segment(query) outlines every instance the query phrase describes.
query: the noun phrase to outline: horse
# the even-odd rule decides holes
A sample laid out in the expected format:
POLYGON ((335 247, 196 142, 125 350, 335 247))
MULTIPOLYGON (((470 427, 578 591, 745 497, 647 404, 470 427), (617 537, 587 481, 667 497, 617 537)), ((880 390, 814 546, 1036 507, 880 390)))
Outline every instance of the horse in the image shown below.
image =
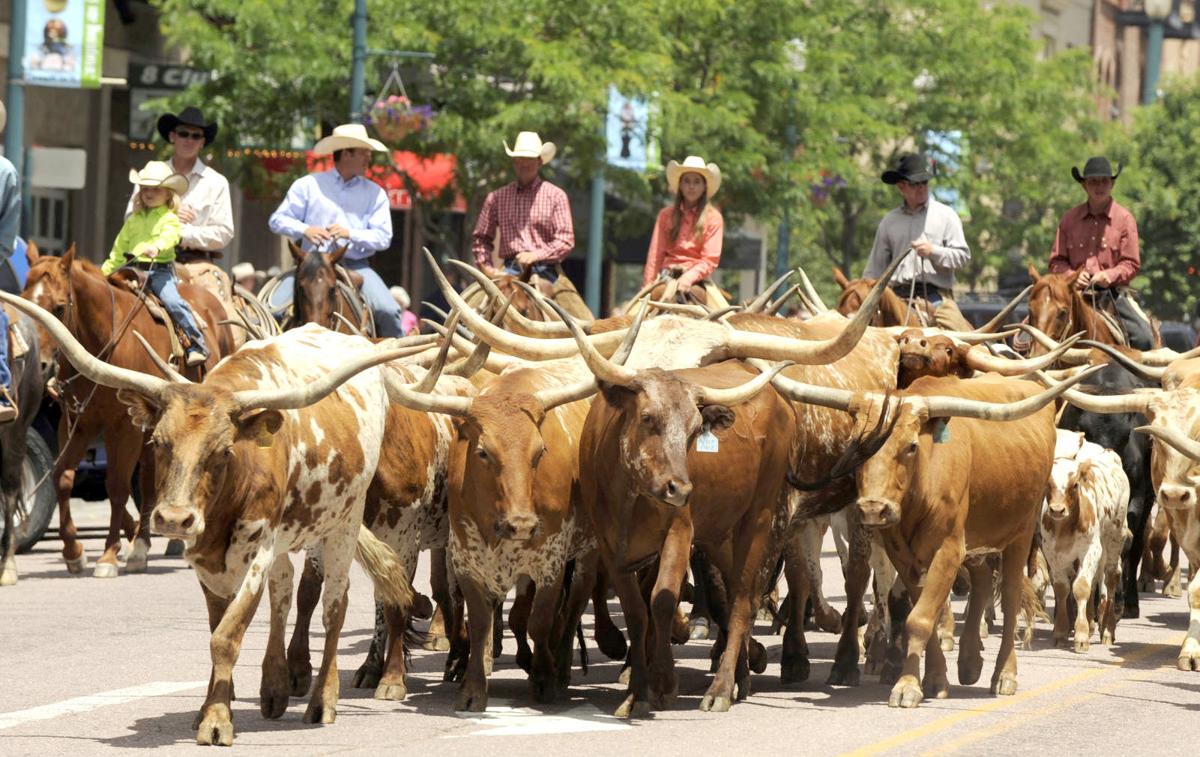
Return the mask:
MULTIPOLYGON (((1033 265, 1029 263, 1028 272, 1033 284, 1029 305, 1029 320, 1031 324, 1055 341, 1062 341, 1071 335, 1080 332, 1086 332, 1083 338, 1110 345, 1120 345, 1124 337, 1119 337, 1114 327, 1122 334, 1124 330, 1115 314, 1105 314, 1090 301, 1084 290, 1077 289, 1075 283, 1081 271, 1064 274, 1040 274, 1033 265)), ((1156 320, 1151 318, 1151 327, 1154 349, 1163 346, 1156 320)), ((1032 345, 1030 356, 1037 356, 1048 351, 1047 346, 1035 340, 1032 345)))
POLYGON ((361 276, 338 265, 348 250, 348 246, 341 246, 329 252, 306 251, 289 239, 288 246, 295 263, 291 315, 283 325, 284 330, 310 323, 315 323, 336 332, 345 333, 356 333, 370 337, 376 336, 375 327, 370 309, 360 294, 361 276))
MULTIPOLYGON (((15 555, 17 547, 15 515, 22 493, 22 471, 26 456, 26 439, 30 426, 40 407, 46 378, 39 357, 38 335, 33 321, 25 315, 9 311, 11 327, 28 348, 19 356, 10 351, 9 357, 13 388, 18 410, 18 418, 0 427, 0 496, 3 508, 3 542, 0 546, 0 586, 16 584, 18 576, 15 555)), ((7 339, 9 334, 0 334, 0 338, 7 339)))
MULTIPOLYGON (((116 391, 97 386, 79 376, 67 362, 60 360, 56 386, 63 411, 58 430, 60 454, 53 472, 59 506, 59 529, 63 544, 62 554, 69 573, 80 574, 88 562, 71 515, 70 500, 76 469, 90 443, 103 435, 108 461, 105 483, 112 510, 104 552, 95 564, 94 577, 109 578, 117 576, 121 530, 133 542, 126 560, 126 573, 145 572, 149 547, 148 520, 154 498, 152 456, 144 453, 144 433, 133 424, 116 391), (141 477, 142 510, 136 529, 125 507, 130 494, 132 475, 140 460, 142 464, 141 477)), ((74 245, 61 258, 40 255, 32 245, 27 254, 31 266, 22 296, 49 311, 59 318, 88 350, 117 366, 174 379, 163 357, 171 355, 170 337, 135 294, 110 282, 94 263, 77 259, 74 245), (156 354, 152 358, 143 342, 156 354)), ((222 302, 204 288, 181 283, 179 293, 189 302, 207 336, 210 353, 207 363, 185 371, 197 379, 233 350, 233 335, 222 321, 226 315, 222 302)), ((51 352, 48 334, 40 327, 37 334, 44 353, 51 352)))
MULTIPOLYGON (((878 308, 871 322, 872 326, 885 327, 910 325, 914 327, 934 325, 934 307, 924 299, 919 298, 915 299, 911 308, 890 288, 886 288, 878 308)), ((836 311, 849 317, 854 315, 878 280, 861 278, 850 280, 839 267, 834 266, 833 271, 834 278, 842 290, 836 305, 836 311)))

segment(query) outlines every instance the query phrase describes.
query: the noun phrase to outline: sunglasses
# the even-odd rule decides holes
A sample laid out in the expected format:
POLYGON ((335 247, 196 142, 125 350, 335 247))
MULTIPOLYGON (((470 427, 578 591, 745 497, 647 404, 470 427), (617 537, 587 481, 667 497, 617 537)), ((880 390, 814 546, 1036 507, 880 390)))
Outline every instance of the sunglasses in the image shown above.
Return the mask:
POLYGON ((204 131, 175 130, 174 133, 178 138, 192 140, 200 140, 205 138, 204 131))
POLYGON ((927 186, 929 182, 927 181, 916 182, 912 181, 907 182, 910 186, 917 187, 927 186))

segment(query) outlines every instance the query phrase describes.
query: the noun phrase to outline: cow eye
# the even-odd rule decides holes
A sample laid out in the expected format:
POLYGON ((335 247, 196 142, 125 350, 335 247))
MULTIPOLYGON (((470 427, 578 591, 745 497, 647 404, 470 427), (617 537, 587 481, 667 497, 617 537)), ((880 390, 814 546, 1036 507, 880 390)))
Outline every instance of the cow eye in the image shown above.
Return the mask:
POLYGON ((476 454, 480 459, 485 461, 489 460, 489 456, 486 450, 482 447, 476 447, 476 454))
POLYGON ((535 455, 533 459, 533 466, 536 467, 540 462, 546 451, 546 447, 542 446, 535 455))
POLYGON ((643 413, 641 416, 641 423, 646 426, 652 426, 654 422, 654 419, 652 415, 648 413, 643 413))
POLYGON ((919 447, 918 443, 915 439, 914 441, 910 442, 906 450, 906 454, 911 455, 916 453, 919 447))

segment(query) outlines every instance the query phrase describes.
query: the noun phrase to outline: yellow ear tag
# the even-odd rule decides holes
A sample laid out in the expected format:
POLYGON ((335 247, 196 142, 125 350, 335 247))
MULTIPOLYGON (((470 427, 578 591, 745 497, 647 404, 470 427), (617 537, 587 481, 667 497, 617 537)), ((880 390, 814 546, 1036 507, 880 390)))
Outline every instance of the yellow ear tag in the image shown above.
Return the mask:
POLYGON ((256 446, 264 449, 272 447, 274 442, 274 435, 266 428, 266 424, 260 423, 255 440, 256 446))

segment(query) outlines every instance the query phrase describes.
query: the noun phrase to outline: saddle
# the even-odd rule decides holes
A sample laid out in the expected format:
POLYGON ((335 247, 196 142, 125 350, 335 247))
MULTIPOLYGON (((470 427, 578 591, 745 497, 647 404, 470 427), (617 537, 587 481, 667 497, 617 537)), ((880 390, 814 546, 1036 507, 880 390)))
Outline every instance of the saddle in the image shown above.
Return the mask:
MULTIPOLYGON (((170 361, 177 366, 181 365, 186 351, 191 345, 190 341, 178 324, 174 323, 159 300, 146 285, 148 277, 148 271, 132 267, 124 267, 115 271, 108 276, 110 283, 126 290, 138 297, 152 318, 166 329, 171 345, 170 361)), ((208 325, 204 319, 198 317, 189 302, 184 298, 184 305, 192 310, 197 324, 201 330, 208 331, 208 325)))

